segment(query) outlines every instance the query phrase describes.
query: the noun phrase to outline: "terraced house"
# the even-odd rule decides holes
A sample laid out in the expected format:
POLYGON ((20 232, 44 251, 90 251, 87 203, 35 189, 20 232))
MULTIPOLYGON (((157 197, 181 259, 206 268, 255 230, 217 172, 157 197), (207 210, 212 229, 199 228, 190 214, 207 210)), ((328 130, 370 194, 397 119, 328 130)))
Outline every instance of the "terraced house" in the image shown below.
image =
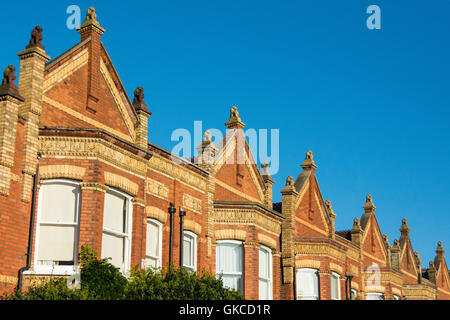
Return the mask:
POLYGON ((10 66, 5 70, 0 93, 0 291, 5 292, 23 284, 25 288, 32 278, 53 275, 71 275, 77 270, 78 254, 83 244, 88 244, 103 257, 108 257, 125 274, 133 267, 167 267, 170 257, 170 234, 174 234, 172 256, 175 267, 181 264, 192 270, 206 270, 214 274, 222 274, 225 285, 241 290, 247 299, 450 299, 449 273, 441 243, 437 245, 435 261, 424 267, 413 247, 406 218, 401 222, 399 238, 391 244, 378 227, 373 198, 368 195, 361 211, 362 217, 354 219, 351 230, 335 231, 335 215, 330 201, 324 199, 319 188, 312 151, 307 152, 296 179, 288 177, 282 191, 282 204, 272 202, 272 180, 265 164, 260 169, 255 164, 242 132, 245 126, 236 108, 232 108, 226 125, 227 135, 220 145, 215 145, 207 133, 198 148, 198 159, 173 161, 171 153, 148 141, 148 118, 152 115, 145 102, 142 88, 137 88, 131 100, 101 40, 104 31, 91 8, 79 30, 80 42, 51 61, 45 51, 41 28, 36 27, 26 48, 19 53, 20 67, 16 81, 15 67, 10 66), (179 213, 174 213, 172 228, 168 209, 172 203, 177 210, 182 207, 185 211, 182 237, 179 213), (235 159, 238 154, 244 155, 242 162, 221 160, 235 159), (180 262, 179 248, 183 248, 183 258, 180 262))

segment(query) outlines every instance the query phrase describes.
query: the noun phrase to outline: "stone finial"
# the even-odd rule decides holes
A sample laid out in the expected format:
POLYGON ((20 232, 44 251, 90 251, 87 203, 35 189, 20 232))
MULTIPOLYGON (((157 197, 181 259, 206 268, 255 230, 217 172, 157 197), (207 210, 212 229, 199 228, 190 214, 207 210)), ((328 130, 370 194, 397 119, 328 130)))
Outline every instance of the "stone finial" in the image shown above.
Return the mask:
POLYGON ((15 84, 16 77, 15 73, 16 69, 13 65, 9 65, 4 71, 3 75, 2 86, 7 86, 18 89, 17 88, 17 86, 15 84))
POLYGON ((273 184, 274 182, 271 177, 269 171, 269 163, 265 162, 263 163, 261 163, 261 175, 263 179, 266 184, 268 183, 273 184))
POLYGON ((79 28, 78 30, 82 33, 86 30, 94 30, 101 35, 106 31, 102 28, 97 20, 97 16, 96 11, 93 7, 90 7, 87 12, 85 20, 79 28), (90 28, 87 27, 94 27, 94 29, 90 28))
POLYGON ((373 212, 376 208, 373 203, 373 200, 371 195, 369 193, 366 197, 366 201, 364 207, 363 205, 363 209, 366 211, 364 212, 373 212))
POLYGON ((388 237, 385 233, 382 237, 383 237, 383 241, 386 248, 390 248, 389 239, 388 241, 388 237))
POLYGON ((203 135, 203 141, 209 142, 212 141, 212 138, 210 130, 206 130, 203 135))
POLYGON ((420 259, 419 254, 418 252, 414 252, 414 256, 415 260, 417 266, 420 266, 422 263, 420 259))
POLYGON ((402 221, 402 225, 400 229, 399 229, 401 233, 403 236, 407 236, 409 234, 410 230, 407 223, 407 219, 405 218, 403 218, 402 221))
POLYGON ((354 218, 353 223, 352 231, 360 231, 361 229, 361 227, 360 222, 358 218, 354 218))
POLYGON ((442 242, 440 240, 437 244, 436 254, 439 256, 443 256, 445 252, 443 248, 442 242))
POLYGON ((236 106, 233 106, 230 111, 230 116, 228 120, 225 124, 225 126, 229 129, 235 129, 244 128, 245 126, 245 124, 240 119, 238 110, 236 106))
POLYGON ((294 182, 293 183, 293 178, 292 176, 288 176, 286 180, 286 182, 285 186, 293 186, 294 182))
POLYGON ((141 87, 137 87, 134 92, 134 96, 133 103, 132 103, 136 111, 144 111, 150 114, 151 116, 151 112, 147 109, 147 105, 144 101, 144 89, 141 87))
POLYGON ((332 204, 330 200, 326 200, 325 202, 325 206, 330 216, 334 218, 336 217, 336 213, 335 215, 334 211, 332 207, 332 204))
POLYGON ((313 154, 311 150, 309 150, 308 152, 307 150, 306 156, 304 161, 301 165, 302 168, 305 169, 316 169, 317 167, 317 166, 314 162, 313 158, 313 154))
POLYGON ((15 84, 16 77, 15 73, 16 69, 13 65, 10 65, 4 70, 2 82, 0 88, 0 96, 10 95, 20 100, 20 101, 24 101, 24 100, 20 95, 18 89, 18 88, 15 84))
POLYGON ((38 47, 44 50, 45 50, 44 46, 41 43, 43 39, 42 31, 44 30, 39 26, 37 26, 32 30, 31 34, 31 38, 28 45, 27 44, 26 49, 38 47))
POLYGON ((394 239, 394 243, 393 248, 398 249, 400 249, 400 243, 398 239, 394 239))

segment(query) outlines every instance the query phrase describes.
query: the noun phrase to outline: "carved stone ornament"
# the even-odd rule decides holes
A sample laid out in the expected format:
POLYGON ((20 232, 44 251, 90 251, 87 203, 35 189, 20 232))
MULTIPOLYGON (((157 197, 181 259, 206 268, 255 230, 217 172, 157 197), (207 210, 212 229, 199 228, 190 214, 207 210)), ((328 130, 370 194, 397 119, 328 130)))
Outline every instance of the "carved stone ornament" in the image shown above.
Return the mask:
POLYGON ((31 34, 31 38, 28 45, 26 46, 27 50, 29 48, 38 47, 44 49, 44 48, 41 43, 43 39, 43 37, 42 33, 43 29, 39 26, 37 26, 32 30, 31 34))

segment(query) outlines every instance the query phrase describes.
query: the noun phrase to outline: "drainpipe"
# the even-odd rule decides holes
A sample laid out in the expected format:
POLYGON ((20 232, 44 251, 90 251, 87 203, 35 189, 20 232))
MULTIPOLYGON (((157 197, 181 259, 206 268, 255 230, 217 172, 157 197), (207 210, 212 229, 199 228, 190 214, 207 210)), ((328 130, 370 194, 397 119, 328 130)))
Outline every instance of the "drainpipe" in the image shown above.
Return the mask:
POLYGON ((186 212, 180 207, 179 211, 180 221, 180 260, 179 264, 181 268, 183 265, 183 252, 184 234, 184 224, 183 226, 184 221, 184 217, 186 214, 186 212))
POLYGON ((36 171, 33 180, 32 200, 31 204, 30 221, 29 229, 28 246, 26 255, 27 259, 26 266, 21 268, 18 273, 18 278, 17 291, 21 290, 23 282, 23 272, 30 269, 31 265, 32 251, 33 239, 33 235, 35 216, 35 210, 37 190, 39 170, 39 161, 41 158, 41 154, 38 152, 37 157, 36 171))
POLYGON ((173 203, 170 203, 170 205, 168 209, 168 211, 170 215, 170 231, 169 250, 169 268, 172 267, 173 263, 173 225, 174 219, 173 215, 176 213, 176 209, 173 203))

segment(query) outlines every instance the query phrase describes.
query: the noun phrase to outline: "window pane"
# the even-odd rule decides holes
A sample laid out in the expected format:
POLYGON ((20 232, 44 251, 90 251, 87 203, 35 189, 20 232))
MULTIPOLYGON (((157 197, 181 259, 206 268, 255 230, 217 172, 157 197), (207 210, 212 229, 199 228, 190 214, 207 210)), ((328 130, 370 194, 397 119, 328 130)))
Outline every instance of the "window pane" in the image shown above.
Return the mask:
POLYGON ((260 249, 259 252, 259 276, 266 279, 269 277, 268 262, 269 264, 268 257, 268 252, 265 250, 260 249))
POLYGON ((122 268, 124 261, 124 243, 125 239, 121 237, 118 237, 103 233, 102 244, 102 253, 101 258, 113 258, 110 261, 113 265, 119 268, 122 268))
POLYGON ((242 249, 241 245, 229 243, 220 243, 217 247, 217 273, 226 272, 242 272, 242 249))
POLYGON ((259 283, 259 299, 262 300, 268 300, 272 298, 269 295, 270 285, 269 287, 269 282, 265 280, 261 280, 260 278, 259 283))
POLYGON ((183 245, 183 265, 188 266, 193 266, 193 265, 192 256, 193 258, 192 251, 192 241, 190 237, 185 236, 184 238, 183 245))
POLYGON ((159 257, 159 226, 153 223, 149 222, 147 225, 146 246, 146 254, 155 257, 159 257))
POLYGON ((297 294, 299 299, 304 300, 313 300, 318 299, 318 280, 316 272, 313 270, 307 270, 299 269, 297 272, 297 294))
POLYGON ((154 258, 148 257, 145 259, 144 266, 145 268, 152 267, 156 268, 159 267, 158 261, 159 260, 154 258))
POLYGON ((378 293, 367 293, 366 298, 366 300, 384 300, 383 295, 384 294, 378 293))
POLYGON ((223 275, 222 278, 224 286, 224 287, 233 288, 231 289, 241 290, 242 293, 241 280, 241 276, 239 275, 223 275))
POLYGON ((339 282, 339 277, 333 274, 331 276, 331 298, 334 299, 339 299, 339 285, 338 280, 339 282))
POLYGON ((58 183, 53 183, 51 184, 44 184, 41 188, 41 202, 40 206, 41 210, 41 221, 71 223, 76 222, 77 206, 77 202, 79 194, 79 187, 70 184, 58 183))
POLYGON ((41 225, 39 231, 39 240, 38 257, 39 261, 47 261, 47 265, 49 260, 55 262, 58 261, 74 261, 75 234, 76 226, 49 226, 41 225))
POLYGON ((103 227, 113 230, 117 232, 124 233, 126 232, 125 228, 126 228, 124 213, 125 198, 115 193, 111 193, 107 192, 105 195, 104 208, 103 227))

